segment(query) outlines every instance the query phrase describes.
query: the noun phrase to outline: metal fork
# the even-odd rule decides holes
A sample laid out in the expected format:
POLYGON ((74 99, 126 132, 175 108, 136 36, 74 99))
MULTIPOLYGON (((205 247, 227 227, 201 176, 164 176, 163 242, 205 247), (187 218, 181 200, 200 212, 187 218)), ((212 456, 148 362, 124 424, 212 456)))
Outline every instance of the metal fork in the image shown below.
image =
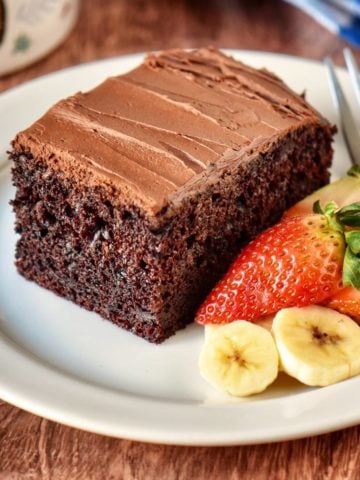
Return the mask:
MULTIPOLYGON (((351 160, 354 165, 360 166, 360 135, 358 127, 355 121, 350 108, 335 71, 333 63, 330 57, 326 57, 324 60, 327 70, 330 85, 333 98, 339 114, 340 120, 340 124, 347 146, 351 160)), ((360 80, 359 71, 355 60, 350 50, 347 47, 343 52, 345 60, 352 84, 355 91, 358 103, 360 108, 360 80)))

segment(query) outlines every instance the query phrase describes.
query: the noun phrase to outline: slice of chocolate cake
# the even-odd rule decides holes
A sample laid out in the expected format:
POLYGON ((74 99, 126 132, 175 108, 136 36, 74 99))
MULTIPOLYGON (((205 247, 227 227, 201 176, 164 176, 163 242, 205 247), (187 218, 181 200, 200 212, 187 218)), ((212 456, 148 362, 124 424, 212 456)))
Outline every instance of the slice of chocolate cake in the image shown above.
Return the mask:
POLYGON ((16 267, 25 277, 153 342, 160 342, 193 320, 195 310, 209 290, 224 272, 241 247, 263 229, 276 221, 289 206, 328 181, 332 152, 331 143, 334 130, 302 97, 295 94, 277 77, 265 70, 255 70, 215 50, 203 49, 191 52, 175 50, 148 56, 142 65, 130 73, 109 79, 88 93, 79 93, 58 103, 28 129, 18 134, 13 143, 13 180, 17 190, 13 204, 16 215, 16 229, 20 236, 16 251, 16 267))

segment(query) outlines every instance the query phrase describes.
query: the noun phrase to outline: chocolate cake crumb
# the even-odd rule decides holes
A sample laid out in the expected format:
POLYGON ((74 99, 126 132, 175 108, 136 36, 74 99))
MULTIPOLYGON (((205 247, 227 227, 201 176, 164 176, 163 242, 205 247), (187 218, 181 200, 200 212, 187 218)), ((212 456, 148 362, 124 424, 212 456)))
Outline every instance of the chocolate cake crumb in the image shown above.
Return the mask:
POLYGON ((130 73, 110 79, 90 92, 78 94, 60 102, 14 140, 11 155, 16 196, 12 202, 16 217, 15 229, 20 236, 16 249, 16 267, 23 276, 134 333, 152 342, 160 343, 193 320, 196 309, 242 247, 264 229, 278 220, 286 209, 305 196, 328 182, 332 153, 331 145, 334 128, 278 78, 263 70, 255 70, 214 50, 204 49, 190 52, 176 50, 150 56, 142 65, 130 73))

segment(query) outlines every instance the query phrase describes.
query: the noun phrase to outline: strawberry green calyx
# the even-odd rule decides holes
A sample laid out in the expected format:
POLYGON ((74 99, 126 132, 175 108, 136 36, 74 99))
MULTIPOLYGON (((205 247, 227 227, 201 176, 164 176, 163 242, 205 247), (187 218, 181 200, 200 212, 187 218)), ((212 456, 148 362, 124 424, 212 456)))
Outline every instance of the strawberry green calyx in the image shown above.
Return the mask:
POLYGON ((354 165, 348 170, 347 175, 350 176, 356 177, 360 178, 360 167, 358 165, 354 165))
POLYGON ((314 213, 323 215, 327 218, 329 226, 334 230, 344 234, 344 229, 342 224, 337 217, 338 205, 334 202, 328 202, 323 209, 320 204, 320 201, 316 201, 313 206, 313 211, 314 213))
POLYGON ((360 202, 356 202, 344 207, 337 211, 336 216, 339 223, 344 226, 345 234, 346 248, 343 266, 343 275, 342 282, 344 286, 351 286, 359 290, 360 290, 360 202), (351 228, 351 230, 345 230, 346 227, 351 228))
POLYGON ((332 215, 337 209, 338 208, 335 202, 328 202, 323 209, 321 206, 320 200, 318 200, 314 203, 313 208, 313 212, 318 214, 327 215, 332 215))
MULTIPOLYGON (((342 233, 345 239, 346 247, 343 264, 343 269, 342 282, 344 286, 352 286, 360 291, 360 202, 356 202, 338 209, 335 202, 328 202, 323 209, 318 201, 314 203, 313 209, 314 213, 325 215, 331 228, 342 233), (350 228, 353 230, 346 230, 350 228)), ((352 168, 360 175, 360 171, 357 166, 352 168)))
POLYGON ((338 221, 344 226, 356 228, 360 228, 360 202, 356 202, 351 204, 340 209, 336 214, 338 221))
POLYGON ((345 237, 347 245, 351 248, 352 252, 356 255, 360 255, 360 231, 354 230, 350 231, 345 232, 345 237))
POLYGON ((351 286, 360 291, 360 255, 356 255, 349 246, 347 246, 344 259, 343 270, 343 277, 342 282, 344 286, 351 286))

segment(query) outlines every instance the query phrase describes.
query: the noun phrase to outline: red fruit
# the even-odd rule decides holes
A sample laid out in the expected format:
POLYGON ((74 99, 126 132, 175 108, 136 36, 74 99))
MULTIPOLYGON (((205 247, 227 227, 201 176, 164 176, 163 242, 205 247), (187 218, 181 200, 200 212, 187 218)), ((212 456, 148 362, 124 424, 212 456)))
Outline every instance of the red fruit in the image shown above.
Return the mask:
POLYGON ((313 214, 301 217, 297 216, 284 219, 273 227, 262 233, 245 248, 231 266, 228 272, 209 295, 196 314, 196 321, 201 324, 216 323, 226 323, 237 319, 254 320, 261 316, 276 312, 283 308, 322 303, 325 299, 334 295, 341 289, 342 269, 345 250, 345 237, 328 215, 313 214))
POLYGON ((346 287, 333 296, 326 304, 326 306, 334 309, 342 313, 350 316, 359 322, 360 322, 360 291, 352 287, 346 287))

